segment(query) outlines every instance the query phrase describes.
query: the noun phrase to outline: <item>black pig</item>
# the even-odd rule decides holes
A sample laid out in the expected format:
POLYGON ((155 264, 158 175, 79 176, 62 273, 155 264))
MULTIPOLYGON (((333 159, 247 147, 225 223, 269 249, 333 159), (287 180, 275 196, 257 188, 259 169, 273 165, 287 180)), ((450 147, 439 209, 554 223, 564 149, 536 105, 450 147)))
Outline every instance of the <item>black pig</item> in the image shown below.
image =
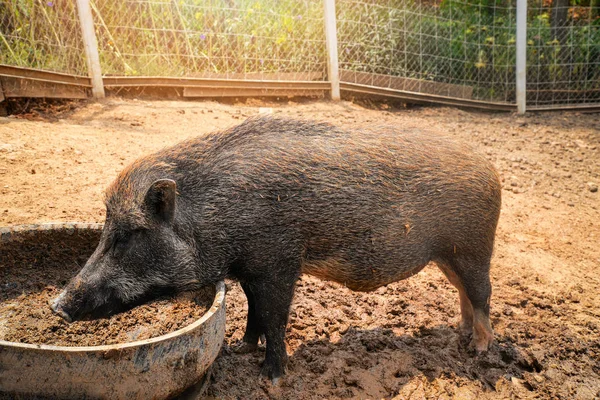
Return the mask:
POLYGON ((302 272, 338 282, 355 291, 369 291, 415 274, 433 260, 459 290, 463 331, 472 332, 475 350, 486 351, 494 338, 489 319, 491 287, 489 269, 501 201, 501 188, 497 173, 487 160, 464 145, 434 135, 391 128, 375 130, 342 130, 330 125, 281 118, 265 117, 251 119, 232 129, 189 140, 140 159, 125 169, 106 192, 107 218, 98 247, 84 267, 51 306, 67 320, 113 313, 162 294, 199 288, 229 277, 239 280, 247 297, 249 309, 242 351, 255 350, 259 337, 265 334, 267 350, 261 373, 275 380, 283 374, 287 359, 284 337, 296 280, 302 272))

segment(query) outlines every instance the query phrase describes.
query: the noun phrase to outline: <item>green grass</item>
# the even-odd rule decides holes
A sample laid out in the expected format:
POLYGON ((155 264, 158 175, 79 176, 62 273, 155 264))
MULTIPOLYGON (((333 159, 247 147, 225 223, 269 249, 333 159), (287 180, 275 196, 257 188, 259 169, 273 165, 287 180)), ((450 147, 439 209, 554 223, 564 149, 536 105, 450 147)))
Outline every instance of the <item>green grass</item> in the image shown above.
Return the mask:
POLYGON ((51 1, 19 0, 0 0, 0 63, 4 64, 49 70, 87 76, 86 66, 74 2, 63 2, 56 4, 51 1))

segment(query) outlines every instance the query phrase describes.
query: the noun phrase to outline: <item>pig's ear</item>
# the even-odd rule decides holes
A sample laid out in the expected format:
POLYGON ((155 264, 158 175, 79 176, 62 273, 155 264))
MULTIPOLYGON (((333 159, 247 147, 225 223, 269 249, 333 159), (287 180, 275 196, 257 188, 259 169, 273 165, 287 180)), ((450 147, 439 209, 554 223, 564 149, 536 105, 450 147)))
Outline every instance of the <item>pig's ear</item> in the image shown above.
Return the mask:
POLYGON ((171 223, 174 217, 176 193, 176 182, 170 179, 161 179, 154 182, 150 187, 146 193, 144 202, 146 212, 150 218, 160 221, 160 222, 171 223))

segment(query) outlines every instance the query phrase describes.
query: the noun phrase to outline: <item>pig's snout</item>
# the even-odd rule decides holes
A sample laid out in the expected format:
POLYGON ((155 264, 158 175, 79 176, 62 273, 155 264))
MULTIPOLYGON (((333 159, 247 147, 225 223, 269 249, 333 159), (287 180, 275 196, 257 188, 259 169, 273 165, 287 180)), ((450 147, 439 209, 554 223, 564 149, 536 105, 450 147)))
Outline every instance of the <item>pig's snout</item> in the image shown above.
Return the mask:
POLYGON ((64 309, 62 304, 64 297, 65 299, 66 291, 63 291, 59 296, 52 301, 51 300, 50 306, 54 313, 55 313, 61 317, 68 322, 72 322, 72 318, 64 309))

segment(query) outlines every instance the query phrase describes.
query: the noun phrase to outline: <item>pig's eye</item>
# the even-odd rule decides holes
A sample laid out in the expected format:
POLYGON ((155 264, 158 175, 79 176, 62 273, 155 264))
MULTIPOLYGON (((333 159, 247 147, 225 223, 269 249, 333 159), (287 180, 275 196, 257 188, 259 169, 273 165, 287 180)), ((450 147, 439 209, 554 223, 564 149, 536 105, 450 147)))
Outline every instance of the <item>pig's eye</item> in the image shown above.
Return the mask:
POLYGON ((113 247, 113 254, 118 257, 124 254, 129 247, 130 241, 131 243, 132 234, 127 232, 123 232, 116 235, 114 240, 113 247))

